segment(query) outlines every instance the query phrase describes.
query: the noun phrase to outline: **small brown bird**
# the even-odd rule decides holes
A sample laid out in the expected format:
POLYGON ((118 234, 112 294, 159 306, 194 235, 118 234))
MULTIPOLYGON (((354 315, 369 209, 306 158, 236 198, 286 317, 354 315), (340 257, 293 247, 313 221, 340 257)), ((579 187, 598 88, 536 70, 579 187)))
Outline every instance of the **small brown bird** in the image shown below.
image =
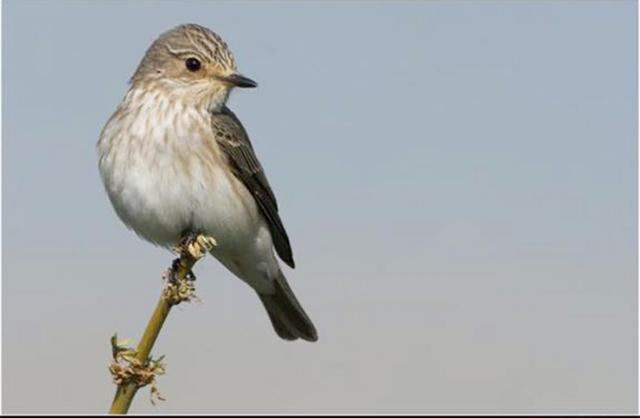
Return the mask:
POLYGON ((104 185, 115 211, 125 224, 146 240, 168 248, 175 246, 186 237, 197 234, 213 237, 217 243, 210 253, 257 292, 278 335, 287 340, 318 340, 315 327, 293 294, 274 254, 274 250, 285 263, 294 268, 294 262, 288 237, 279 215, 276 199, 253 149, 247 133, 237 117, 225 104, 233 87, 257 87, 256 82, 237 73, 235 61, 225 42, 208 28, 188 23, 165 32, 150 46, 131 80, 130 89, 104 128, 98 142, 99 168, 104 185))

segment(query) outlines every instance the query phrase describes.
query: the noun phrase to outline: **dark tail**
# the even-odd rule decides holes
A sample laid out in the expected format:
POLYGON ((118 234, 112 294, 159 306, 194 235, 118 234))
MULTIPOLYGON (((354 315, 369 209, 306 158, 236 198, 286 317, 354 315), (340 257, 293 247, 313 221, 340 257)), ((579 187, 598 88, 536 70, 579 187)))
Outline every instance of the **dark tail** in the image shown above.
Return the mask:
POLYGON ((289 286, 284 276, 281 272, 275 282, 275 292, 272 294, 258 294, 269 316, 276 333, 282 338, 286 340, 295 340, 299 338, 313 342, 318 340, 316 329, 313 324, 297 300, 289 286))

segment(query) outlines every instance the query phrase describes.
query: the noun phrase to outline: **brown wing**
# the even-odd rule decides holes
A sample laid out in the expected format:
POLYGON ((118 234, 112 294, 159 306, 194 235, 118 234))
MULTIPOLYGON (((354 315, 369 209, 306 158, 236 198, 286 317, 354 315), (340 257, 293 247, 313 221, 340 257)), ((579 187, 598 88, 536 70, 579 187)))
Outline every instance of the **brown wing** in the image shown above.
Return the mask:
POLYGON ((282 260, 291 267, 295 266, 288 236, 279 216, 276 199, 267 180, 263 169, 255 154, 247 133, 239 120, 232 111, 224 107, 221 112, 212 114, 212 126, 216 140, 224 153, 234 174, 245 186, 253 196, 269 227, 276 251, 282 260))

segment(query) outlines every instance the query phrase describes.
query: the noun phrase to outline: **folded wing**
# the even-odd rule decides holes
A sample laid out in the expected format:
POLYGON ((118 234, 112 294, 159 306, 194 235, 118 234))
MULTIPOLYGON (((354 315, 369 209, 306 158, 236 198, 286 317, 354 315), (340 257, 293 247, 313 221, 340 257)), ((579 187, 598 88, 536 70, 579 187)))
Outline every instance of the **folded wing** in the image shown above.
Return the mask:
POLYGON ((279 216, 277 202, 260 163, 256 156, 246 131, 239 120, 232 111, 225 106, 221 112, 212 114, 212 127, 214 135, 221 149, 225 155, 233 173, 245 186, 253 196, 269 227, 277 254, 287 264, 293 268, 295 265, 288 236, 279 216))

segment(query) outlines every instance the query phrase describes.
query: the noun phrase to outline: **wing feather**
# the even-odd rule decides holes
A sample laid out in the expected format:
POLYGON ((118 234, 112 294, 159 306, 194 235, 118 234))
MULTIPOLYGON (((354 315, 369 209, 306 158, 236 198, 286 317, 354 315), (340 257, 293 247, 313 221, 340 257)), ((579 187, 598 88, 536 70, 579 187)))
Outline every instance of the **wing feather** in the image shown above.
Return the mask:
POLYGON ((225 155, 234 175, 241 181, 253 196, 269 227, 277 254, 287 264, 293 268, 295 265, 288 236, 278 213, 277 202, 260 163, 256 156, 246 131, 239 120, 232 111, 225 107, 220 112, 212 114, 212 126, 216 140, 225 155))

